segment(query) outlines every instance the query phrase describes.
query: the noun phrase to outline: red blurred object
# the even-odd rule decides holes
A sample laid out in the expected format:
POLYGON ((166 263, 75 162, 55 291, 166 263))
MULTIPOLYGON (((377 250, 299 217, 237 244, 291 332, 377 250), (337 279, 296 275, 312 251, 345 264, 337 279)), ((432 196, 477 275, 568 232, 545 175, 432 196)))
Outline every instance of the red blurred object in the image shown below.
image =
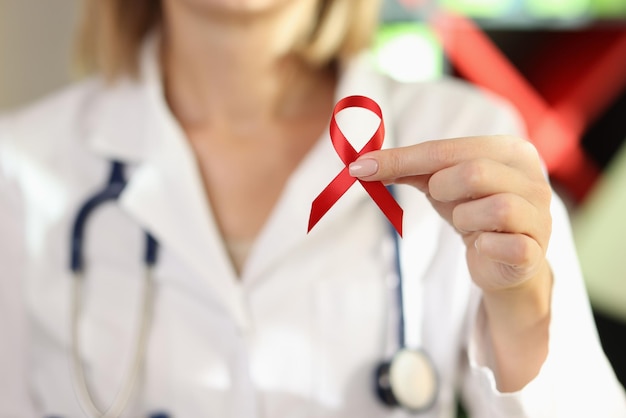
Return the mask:
POLYGON ((447 57, 462 77, 475 84, 488 89, 510 100, 518 109, 526 122, 531 140, 537 148, 545 162, 551 176, 562 184, 576 201, 582 201, 600 174, 599 168, 589 158, 580 147, 580 140, 585 130, 616 98, 626 86, 626 29, 601 31, 592 30, 572 36, 556 37, 551 44, 544 47, 542 53, 531 70, 533 83, 523 76, 481 29, 476 26, 470 19, 447 13, 436 16, 433 25, 442 42, 447 57))

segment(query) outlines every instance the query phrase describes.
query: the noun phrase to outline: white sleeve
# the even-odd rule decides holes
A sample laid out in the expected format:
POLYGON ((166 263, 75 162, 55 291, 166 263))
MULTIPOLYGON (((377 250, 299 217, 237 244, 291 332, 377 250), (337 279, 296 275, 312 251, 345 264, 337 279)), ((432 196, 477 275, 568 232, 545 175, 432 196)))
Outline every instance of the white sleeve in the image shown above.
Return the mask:
MULTIPOLYGON (((547 357, 538 375, 521 390, 513 393, 502 393, 497 390, 495 376, 491 368, 489 346, 487 342, 484 312, 478 309, 480 292, 476 286, 473 302, 469 304, 467 354, 465 364, 468 369, 463 377, 462 393, 465 404, 471 417, 508 418, 562 418, 583 417, 626 418, 626 397, 623 388, 617 379, 601 347, 573 239, 569 217, 566 209, 558 195, 554 194, 551 206, 553 228, 547 255, 554 277, 552 293, 549 349, 547 357)), ((516 110, 505 103, 491 121, 491 130, 526 137, 524 125, 516 110)))
POLYGON ((8 138, 0 120, 0 418, 31 418, 35 416, 30 398, 27 380, 29 375, 27 317, 23 291, 25 266, 24 253, 25 234, 23 228, 23 210, 21 206, 19 189, 10 172, 14 162, 8 150, 8 138))
POLYGON ((520 391, 512 393, 500 393, 496 388, 494 373, 488 366, 489 362, 485 334, 484 318, 480 312, 476 315, 468 346, 469 369, 464 382, 464 398, 472 417, 541 418, 601 417, 606 418, 626 418, 626 396, 601 348, 573 241, 567 211, 556 195, 552 205, 553 231, 547 256, 553 270, 554 280, 552 296, 549 350, 548 355, 538 375, 520 391))

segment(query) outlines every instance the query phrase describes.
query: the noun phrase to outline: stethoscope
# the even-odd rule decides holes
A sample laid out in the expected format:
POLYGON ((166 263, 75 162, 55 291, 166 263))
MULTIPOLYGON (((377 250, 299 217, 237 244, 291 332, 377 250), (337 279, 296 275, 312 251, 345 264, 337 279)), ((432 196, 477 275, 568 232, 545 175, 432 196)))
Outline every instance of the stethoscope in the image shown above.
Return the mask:
MULTIPOLYGON (((126 407, 133 395, 143 367, 151 321, 154 283, 152 271, 157 260, 158 250, 158 242, 146 231, 144 260, 145 268, 143 297, 139 330, 133 358, 121 386, 110 406, 103 410, 97 406, 86 379, 79 349, 79 321, 82 310, 82 289, 84 273, 83 245, 88 218, 99 207, 108 202, 114 202, 119 198, 127 183, 125 176, 125 164, 118 161, 112 161, 109 178, 104 188, 87 200, 79 210, 73 225, 71 240, 71 270, 73 274, 71 322, 71 342, 72 362, 76 395, 82 407, 89 416, 95 418, 108 418, 119 417, 126 407)), ((399 407, 414 413, 424 412, 431 408, 435 403, 439 389, 439 379, 432 360, 424 350, 407 347, 405 339, 405 323, 403 285, 399 238, 395 230, 390 226, 394 242, 395 257, 394 264, 397 276, 396 295, 398 310, 398 347, 394 355, 390 358, 381 362, 375 367, 374 382, 375 393, 382 403, 390 407, 399 407)), ((150 416, 166 418, 167 414, 158 413, 150 416)))
MULTIPOLYGON (((72 365, 76 395, 83 409, 90 417, 107 418, 119 417, 125 409, 134 392, 144 361, 151 321, 154 282, 152 271, 157 260, 158 250, 158 243, 149 233, 145 232, 145 247, 144 260, 145 268, 143 296, 140 323, 135 352, 123 383, 110 406, 103 411, 98 407, 89 388, 81 359, 79 347, 79 321, 82 309, 82 291, 84 271, 83 245, 88 218, 99 207, 108 202, 114 202, 119 198, 127 183, 124 173, 126 165, 115 160, 111 164, 111 172, 106 186, 86 201, 80 209, 73 224, 71 240, 71 260, 70 267, 73 274, 71 321, 71 343, 72 365)), ((166 415, 159 414, 151 416, 166 418, 166 415)))

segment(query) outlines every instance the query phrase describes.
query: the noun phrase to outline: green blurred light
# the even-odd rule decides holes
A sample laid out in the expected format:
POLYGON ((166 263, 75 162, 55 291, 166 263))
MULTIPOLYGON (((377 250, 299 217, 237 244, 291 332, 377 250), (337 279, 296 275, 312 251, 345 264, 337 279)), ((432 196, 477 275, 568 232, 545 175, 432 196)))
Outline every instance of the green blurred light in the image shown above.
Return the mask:
POLYGON ((526 0, 526 8, 532 18, 548 18, 567 19, 585 17, 588 15, 590 4, 590 0, 526 0))
POLYGON ((626 17, 626 0, 591 0, 591 14, 596 17, 611 18, 622 18, 626 17))
POLYGON ((443 74, 444 56, 442 48, 433 31, 423 24, 410 22, 406 23, 391 23, 382 25, 377 34, 374 49, 377 68, 400 82, 410 82, 430 80, 438 78, 443 74))
POLYGON ((591 301, 595 308, 616 318, 626 321, 626 263, 624 263, 624 249, 626 245, 626 223, 624 219, 626 211, 626 142, 604 172, 601 179, 580 207, 573 213, 572 224, 577 251, 591 301))
MULTIPOLYGON (((515 0, 440 0, 438 3, 446 9, 466 15, 473 18, 494 18, 506 16, 513 6, 514 6, 515 0)), ((547 2, 551 0, 543 0, 547 2)))

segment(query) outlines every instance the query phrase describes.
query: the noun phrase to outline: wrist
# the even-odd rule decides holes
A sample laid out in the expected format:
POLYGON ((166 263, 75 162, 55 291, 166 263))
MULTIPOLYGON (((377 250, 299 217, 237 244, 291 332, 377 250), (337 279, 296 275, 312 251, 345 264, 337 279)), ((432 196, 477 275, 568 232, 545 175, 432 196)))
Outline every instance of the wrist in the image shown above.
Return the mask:
POLYGON ((552 273, 548 263, 545 259, 536 275, 515 287, 502 289, 483 291, 483 305, 491 328, 504 335, 517 333, 529 328, 533 328, 539 323, 549 319, 550 312, 552 281, 552 273))
POLYGON ((548 354, 551 291, 552 287, 552 273, 546 261, 537 275, 517 287, 500 290, 484 292, 482 304, 486 316, 487 334, 491 348, 493 367, 499 391, 510 392, 520 390, 537 375, 548 354))

